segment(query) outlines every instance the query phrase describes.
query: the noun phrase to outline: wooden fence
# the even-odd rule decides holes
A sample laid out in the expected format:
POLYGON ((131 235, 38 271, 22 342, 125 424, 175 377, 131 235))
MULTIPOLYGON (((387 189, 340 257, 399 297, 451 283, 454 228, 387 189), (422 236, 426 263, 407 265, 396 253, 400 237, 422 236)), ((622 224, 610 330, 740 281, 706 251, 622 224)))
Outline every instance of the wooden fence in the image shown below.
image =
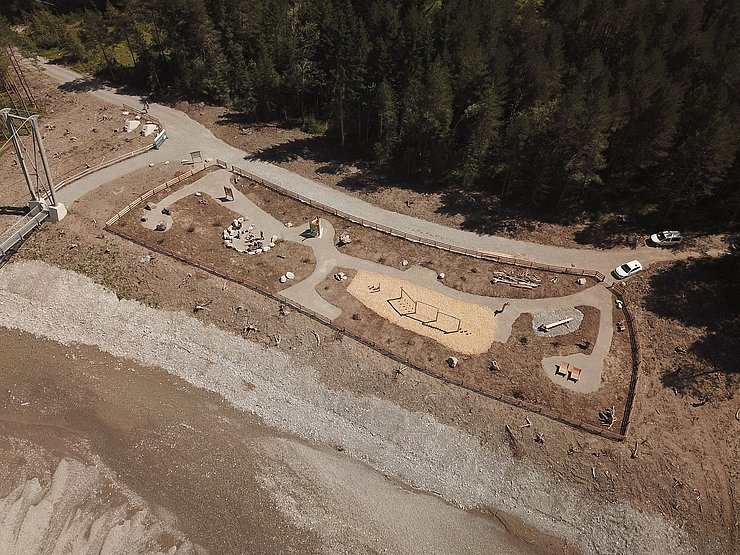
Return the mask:
POLYGON ((642 358, 641 347, 638 335, 637 325, 628 307, 628 303, 624 288, 616 284, 612 284, 609 288, 621 304, 621 309, 624 315, 626 325, 629 336, 631 348, 631 364, 632 368, 630 382, 628 389, 628 393, 623 416, 620 428, 620 434, 625 437, 629 425, 631 412, 633 405, 642 358))
POLYGON ((474 386, 447 376, 437 370, 417 364, 395 353, 365 337, 337 324, 332 320, 279 294, 268 291, 261 286, 243 279, 237 279, 222 273, 216 269, 165 250, 135 238, 119 228, 109 228, 119 218, 115 218, 105 224, 107 231, 135 244, 201 270, 217 277, 247 288, 278 303, 288 306, 296 311, 305 315, 334 331, 342 334, 374 350, 380 354, 394 361, 405 365, 442 382, 459 387, 482 396, 522 409, 579 430, 619 442, 624 440, 624 434, 618 434, 607 429, 574 419, 511 396, 500 394, 490 390, 474 386))
POLYGON ((150 144, 100 164, 94 167, 89 168, 80 173, 65 179, 56 184, 54 188, 57 191, 73 182, 83 178, 91 174, 106 168, 123 161, 134 157, 144 153, 154 148, 154 144, 150 144))
MULTIPOLYGON (((623 418, 619 433, 566 416, 519 399, 474 386, 447 376, 435 369, 417 364, 358 334, 339 325, 332 320, 279 294, 268 291, 261 286, 243 279, 237 279, 222 273, 216 269, 177 255, 144 242, 131 236, 119 228, 110 227, 134 208, 152 196, 214 165, 228 170, 228 165, 224 160, 217 159, 200 168, 191 170, 141 195, 106 222, 104 229, 126 240, 185 264, 192 266, 217 277, 245 287, 279 303, 290 307, 327 327, 348 337, 374 350, 384 356, 443 382, 542 416, 570 427, 614 441, 624 441, 626 433, 636 385, 640 359, 640 349, 634 321, 627 307, 622 291, 616 285, 609 288, 621 301, 630 335, 633 371, 623 418)), ((412 241, 463 255, 529 268, 589 277, 601 283, 606 279, 604 275, 596 271, 542 264, 463 248, 409 234, 359 218, 307 198, 232 165, 231 171, 299 201, 357 224, 412 241)))
POLYGON ((558 266, 538 263, 466 248, 408 233, 364 219, 358 217, 318 202, 233 165, 231 171, 236 174, 251 180, 274 191, 294 199, 300 202, 351 222, 393 236, 417 243, 462 255, 501 263, 531 269, 588 277, 600 282, 605 281, 605 276, 600 272, 592 270, 558 266))
POLYGON ((141 204, 148 199, 162 191, 171 187, 176 184, 197 174, 214 165, 217 165, 217 162, 210 162, 197 169, 192 169, 187 172, 168 181, 163 183, 156 187, 142 194, 107 221, 104 227, 107 228, 115 223, 128 213, 133 209, 141 204))

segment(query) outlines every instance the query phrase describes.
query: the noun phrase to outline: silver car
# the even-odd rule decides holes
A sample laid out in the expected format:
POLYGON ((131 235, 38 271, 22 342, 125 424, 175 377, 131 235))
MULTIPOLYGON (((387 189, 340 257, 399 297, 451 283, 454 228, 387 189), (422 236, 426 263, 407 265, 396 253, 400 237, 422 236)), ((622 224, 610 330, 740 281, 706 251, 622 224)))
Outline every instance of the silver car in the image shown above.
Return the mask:
POLYGON ((653 245, 660 246, 673 246, 679 244, 683 239, 681 233, 677 231, 661 231, 661 232, 654 234, 650 236, 650 240, 653 245))

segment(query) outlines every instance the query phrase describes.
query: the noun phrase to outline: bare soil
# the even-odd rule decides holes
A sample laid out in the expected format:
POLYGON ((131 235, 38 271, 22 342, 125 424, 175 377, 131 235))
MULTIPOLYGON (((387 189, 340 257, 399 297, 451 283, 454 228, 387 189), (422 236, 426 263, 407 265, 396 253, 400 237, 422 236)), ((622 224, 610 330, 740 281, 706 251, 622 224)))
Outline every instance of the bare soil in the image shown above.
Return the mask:
MULTIPOLYGON (((739 544, 736 535, 738 476, 732 465, 738 459, 734 402, 722 401, 696 408, 662 384, 660 371, 672 358, 670 347, 645 356, 628 441, 620 445, 529 414, 534 428, 520 428, 526 413, 408 370, 394 379, 396 364, 370 349, 321 327, 313 321, 293 312, 281 317, 278 305, 251 291, 230 285, 222 292, 223 281, 160 255, 144 263, 140 261, 151 251, 101 231, 102 222, 133 198, 172 177, 172 168, 160 165, 109 183, 76 202, 70 215, 61 224, 45 226, 23 246, 18 256, 42 259, 89 276, 123 296, 163 308, 190 312, 196 300, 214 298, 209 311, 198 313, 198 318, 238 334, 247 320, 260 328, 252 339, 271 346, 276 333, 283 338, 277 349, 299 353, 322 372, 321 377, 328 387, 386 399, 414 411, 427 412, 443 423, 469 431, 485 445, 507 444, 504 423, 512 425, 523 458, 549 469, 555 478, 573 485, 592 498, 613 501, 626 500, 635 506, 661 514, 700 539, 700 553, 735 553, 739 544), (533 432, 544 434, 544 444, 533 443, 533 432), (323 340, 318 348, 310 330, 320 333, 323 340), (240 315, 233 310, 238 305, 247 308, 240 315), (189 272, 194 277, 178 288, 189 272), (636 442, 639 446, 637 457, 631 457, 636 442), (701 494, 701 509, 697 500, 696 488, 701 494)), ((640 326, 644 345, 661 345, 667 336, 681 336, 682 329, 666 321, 665 327, 651 332, 648 324, 640 326)), ((640 300, 636 297, 632 306, 640 315, 640 300)), ((623 338, 624 334, 615 334, 616 349, 623 338)), ((608 367, 603 380, 610 382, 608 367)), ((651 269, 638 279, 648 279, 651 269)), ((614 372, 623 370, 614 362, 614 372)), ((502 353, 499 363, 507 361, 502 353)))
MULTIPOLYGON (((75 204, 67 220, 55 226, 46 225, 23 246, 18 256, 41 259, 86 274, 123 296, 168 309, 190 311, 196 300, 214 298, 214 303, 197 317, 239 334, 246 319, 260 327, 253 339, 269 345, 275 332, 284 338, 278 349, 299 352, 322 371, 322 379, 330 387, 389 400, 415 411, 427 412, 444 423, 469 431, 486 445, 506 444, 505 422, 513 427, 523 458, 550 469, 555 478, 576 486, 587 496, 613 502, 621 500, 662 515, 697 537, 699 553, 737 553, 740 545, 737 522, 740 485, 737 405, 734 393, 725 383, 711 401, 695 407, 700 398, 693 390, 673 390, 664 377, 679 364, 707 365, 693 353, 677 353, 675 346, 684 348, 707 334, 705 327, 688 325, 644 310, 653 292, 649 280, 659 268, 651 268, 630 282, 631 306, 636 315, 645 352, 628 441, 619 445, 531 415, 534 428, 519 428, 525 413, 408 370, 394 379, 396 365, 375 352, 346 338, 335 336, 297 313, 280 316, 277 304, 243 288, 228 285, 225 290, 223 281, 162 256, 146 257, 151 251, 101 231, 102 222, 135 197, 174 175, 171 167, 148 168, 107 184, 75 204), (543 445, 532 442, 534 430, 545 435, 543 445), (319 349, 310 331, 317 330, 324 339, 319 349), (246 306, 246 314, 233 311, 235 306, 246 306), (193 277, 178 288, 189 273, 193 277)), ((252 151, 301 138, 275 128, 242 136, 236 129, 243 124, 213 125, 223 110, 199 107, 189 115, 210 126, 221 138, 235 144, 229 135, 244 141, 242 148, 252 151)), ((355 193, 389 208, 433 219, 442 201, 440 194, 381 188, 379 193, 355 193), (407 209, 403 201, 410 198, 415 202, 407 209)), ((572 230, 544 225, 517 237, 579 247, 572 230)), ((290 170, 345 190, 342 176, 319 178, 321 164, 308 158, 309 152, 293 160, 290 170)), ((161 392, 154 382, 134 390, 146 406, 139 411, 156 424, 161 392)), ((187 476, 180 485, 174 477, 165 482, 190 505, 200 491, 208 493, 210 485, 191 487, 187 476)), ((91 394, 111 402, 125 390, 107 379, 88 385, 91 394)), ((64 355, 50 350, 50 358, 32 366, 41 379, 50 379, 47 374, 64 355)), ((614 334, 612 369, 619 376, 620 344, 625 334, 614 334)), ((143 480, 151 484, 179 463, 164 461, 162 473, 156 466, 151 480, 142 472, 143 480)), ((46 403, 53 401, 55 395, 40 382, 33 393, 46 403)), ((119 462, 120 471, 135 474, 143 467, 130 457, 131 470, 119 462)), ((69 406, 77 408, 87 392, 78 392, 76 385, 69 406)), ((19 342, 23 359, 34 352, 35 345, 19 342)), ((460 217, 438 216, 445 225, 462 225, 460 217)), ((197 457, 210 455, 191 442, 183 445, 185 454, 194 446, 197 457)), ((20 436, 34 438, 32 427, 17 428, 20 436)), ((176 405, 179 410, 199 410, 188 405, 189 399, 176 405)), ((40 433, 51 450, 53 442, 45 428, 40 433)), ((136 397, 122 397, 121 403, 136 406, 136 397)), ((220 445, 211 445, 199 435, 198 440, 220 453, 220 445)), ((34 375, 25 371, 15 383, 34 375)), ((120 412, 121 424, 132 415, 120 412)), ((2 344, 16 345, 10 335, 2 344)), ((79 423, 86 412, 72 417, 79 423)), ((705 299, 697 298, 694 306, 701 306, 705 299)), ((196 415, 206 420, 207 411, 196 415)), ((65 369, 60 364, 59 381, 65 369)), ((191 459, 195 469, 200 460, 191 459)), ((102 369, 112 364, 105 359, 102 369)))
MULTIPOLYGON (((598 426, 598 410, 614 405, 619 419, 626 401, 630 372, 630 349, 626 336, 619 349, 612 352, 604 374, 605 385, 596 393, 588 395, 575 394, 562 389, 541 375, 540 361, 544 356, 567 355, 579 352, 590 354, 591 346, 585 352, 575 345, 581 339, 595 343, 599 320, 598 310, 583 306, 584 319, 578 332, 549 341, 532 333, 531 315, 524 315, 514 324, 512 337, 506 345, 495 344, 484 356, 461 356, 461 365, 451 374, 445 360, 451 354, 443 346, 389 323, 347 293, 346 286, 349 282, 337 282, 331 275, 317 288, 327 301, 343 309, 343 314, 336 323, 438 375, 460 379, 470 386, 521 399, 560 414, 565 418, 598 426), (513 377, 506 372, 492 373, 489 368, 492 360, 496 360, 502 368, 517 369, 513 377)), ((210 200, 203 204, 192 194, 172 205, 173 225, 167 232, 148 231, 138 221, 144 210, 134 209, 113 227, 154 249, 196 262, 238 280, 245 280, 267 291, 276 292, 290 284, 280 284, 278 278, 289 270, 295 271, 297 281, 311 275, 316 263, 312 251, 304 246, 285 241, 268 253, 252 256, 237 253, 223 246, 220 233, 229 222, 240 215, 210 200)), ((397 259, 396 268, 403 258, 446 273, 445 284, 463 291, 496 297, 496 289, 505 289, 504 295, 516 298, 542 298, 549 291, 567 295, 583 287, 575 285, 575 277, 537 272, 543 286, 529 291, 490 282, 491 273, 498 270, 524 275, 525 271, 512 266, 474 259, 407 241, 322 213, 335 227, 336 235, 349 231, 354 241, 341 249, 348 254, 383 263, 390 258, 397 259), (553 276, 558 278, 556 284, 549 281, 553 276)), ((303 223, 316 216, 316 210, 247 180, 231 178, 242 193, 279 220, 303 223)), ((199 177, 195 176, 152 198, 154 203, 199 177)), ((203 299, 193 304, 202 304, 213 299, 203 299)), ((351 276, 355 272, 344 269, 351 276)))
POLYGON ((216 201, 207 197, 197 197, 190 195, 169 206, 173 220, 172 226, 166 231, 154 231, 143 227, 139 221, 143 210, 134 209, 112 226, 114 230, 119 230, 141 243, 160 252, 169 253, 217 271, 238 281, 244 281, 258 286, 264 290, 275 292, 290 286, 292 282, 280 283, 278 279, 288 271, 294 272, 296 280, 306 279, 316 267, 316 259, 310 247, 287 241, 281 241, 268 252, 252 256, 224 247, 222 233, 232 220, 239 218, 239 214, 219 205, 216 201), (205 204, 201 203, 200 199, 205 199, 205 204))

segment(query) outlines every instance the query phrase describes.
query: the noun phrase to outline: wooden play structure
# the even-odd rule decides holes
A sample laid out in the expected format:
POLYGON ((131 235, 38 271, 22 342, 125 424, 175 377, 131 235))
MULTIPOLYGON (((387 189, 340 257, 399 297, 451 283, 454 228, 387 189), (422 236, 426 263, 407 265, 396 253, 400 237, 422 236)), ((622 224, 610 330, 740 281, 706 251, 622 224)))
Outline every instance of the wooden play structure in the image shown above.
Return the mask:
POLYGON ((401 316, 410 318, 419 322, 423 325, 440 331, 445 334, 456 333, 461 330, 461 320, 454 316, 440 311, 439 308, 431 304, 415 300, 403 287, 400 287, 400 295, 387 301, 394 310, 401 316))

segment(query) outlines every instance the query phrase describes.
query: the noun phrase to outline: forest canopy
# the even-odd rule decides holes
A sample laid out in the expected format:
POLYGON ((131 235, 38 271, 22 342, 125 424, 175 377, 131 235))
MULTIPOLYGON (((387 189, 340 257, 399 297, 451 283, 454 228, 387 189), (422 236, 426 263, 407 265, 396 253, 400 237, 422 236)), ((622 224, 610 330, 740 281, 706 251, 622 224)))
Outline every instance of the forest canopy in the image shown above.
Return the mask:
POLYGON ((15 24, 25 24, 26 35, 38 49, 55 53, 67 63, 81 64, 115 81, 144 87, 154 94, 209 101, 241 111, 254 121, 283 120, 326 123, 337 143, 355 148, 416 178, 470 189, 547 214, 630 212, 667 225, 683 222, 715 229, 737 227, 740 214, 738 184, 740 121, 737 97, 740 90, 739 4, 732 0, 308 0, 71 0, 42 3, 11 0, 5 14, 15 24))

